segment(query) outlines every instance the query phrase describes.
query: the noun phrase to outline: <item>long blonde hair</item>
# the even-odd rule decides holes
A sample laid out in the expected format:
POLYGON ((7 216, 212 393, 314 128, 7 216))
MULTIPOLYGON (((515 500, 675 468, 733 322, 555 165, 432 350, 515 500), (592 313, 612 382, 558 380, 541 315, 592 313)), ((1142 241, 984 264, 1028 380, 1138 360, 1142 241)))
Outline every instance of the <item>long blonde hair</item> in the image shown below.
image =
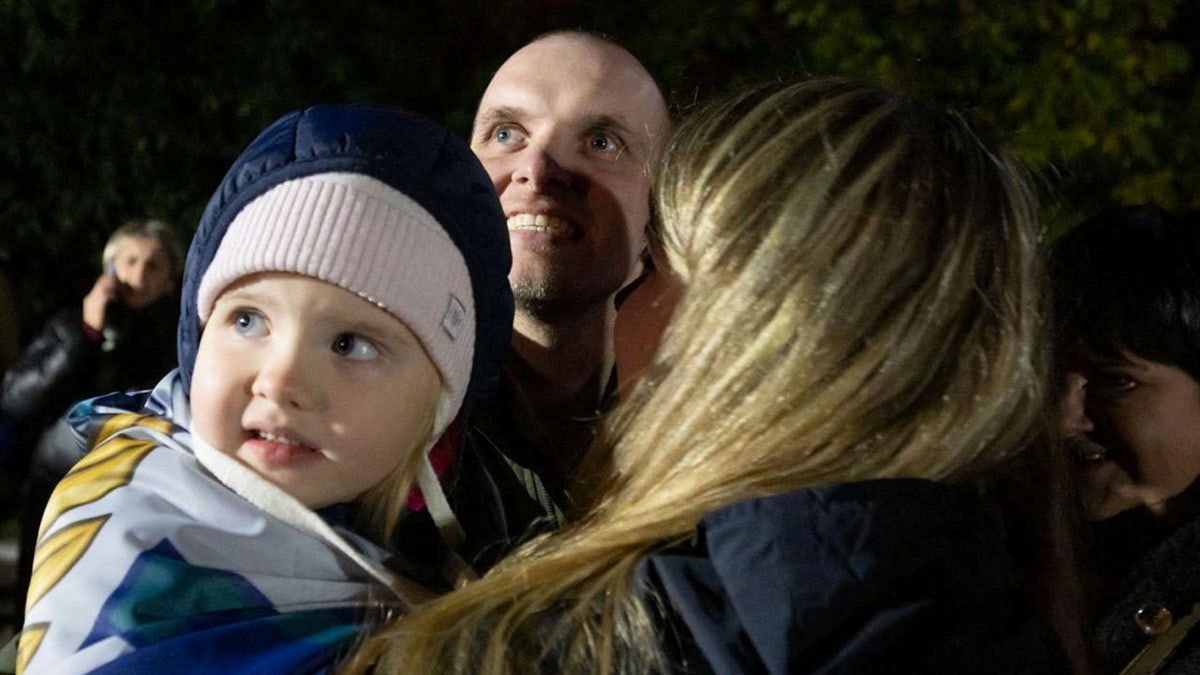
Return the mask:
POLYGON ((648 553, 688 538, 704 514, 736 501, 828 483, 892 477, 916 477, 961 482, 976 479, 1024 447, 1039 429, 1044 387, 1043 291, 1035 200, 1020 165, 1004 151, 989 145, 957 114, 925 106, 872 83, 830 79, 768 86, 727 97, 688 117, 675 135, 656 186, 661 228, 653 232, 686 288, 647 374, 607 423, 581 474, 596 485, 585 501, 588 513, 564 531, 533 541, 480 581, 420 609, 374 636, 363 646, 350 670, 378 660, 380 671, 520 673, 536 671, 548 661, 565 672, 644 672, 665 667, 645 597, 633 585, 635 568, 648 553))
POLYGON ((357 531, 385 547, 391 545, 393 535, 411 489, 415 485, 421 459, 435 441, 432 437, 437 404, 435 400, 426 404, 423 429, 413 439, 405 441, 400 451, 401 460, 379 482, 352 501, 350 512, 350 522, 357 531))

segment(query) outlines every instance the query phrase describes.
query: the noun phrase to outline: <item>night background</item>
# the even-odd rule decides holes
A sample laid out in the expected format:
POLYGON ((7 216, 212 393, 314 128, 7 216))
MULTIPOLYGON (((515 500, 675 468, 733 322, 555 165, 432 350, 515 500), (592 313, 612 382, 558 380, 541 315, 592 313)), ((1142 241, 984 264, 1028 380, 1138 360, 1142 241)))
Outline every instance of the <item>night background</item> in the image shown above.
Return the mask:
POLYGON ((1049 238, 1102 207, 1154 200, 1175 209, 1200 208, 1200 80, 1200 4, 1192 0, 838 0, 663 0, 658 2, 526 0, 412 2, 213 0, 99 2, 87 0, 0 1, 0 268, 13 287, 23 345, 52 310, 80 300, 99 274, 99 252, 107 235, 129 217, 158 216, 176 225, 186 242, 210 193, 239 150, 265 125, 290 109, 333 100, 394 103, 424 113, 464 136, 489 75, 513 50, 547 29, 580 28, 606 34, 631 49, 661 81, 676 115, 724 88, 774 78, 837 74, 875 77, 972 111, 984 118, 1040 175, 1049 238))

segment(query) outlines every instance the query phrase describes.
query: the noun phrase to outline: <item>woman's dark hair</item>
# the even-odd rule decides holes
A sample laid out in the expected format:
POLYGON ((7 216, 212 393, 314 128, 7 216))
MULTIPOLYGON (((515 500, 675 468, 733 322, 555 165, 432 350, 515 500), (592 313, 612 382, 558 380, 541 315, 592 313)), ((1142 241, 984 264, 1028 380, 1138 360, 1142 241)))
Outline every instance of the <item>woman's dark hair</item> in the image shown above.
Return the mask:
POLYGON ((1178 367, 1200 382, 1200 212, 1175 214, 1153 204, 1107 210, 1084 221, 1054 244, 1050 267, 1059 326, 1060 353, 1080 343, 1099 355, 1114 357, 1123 349, 1145 359, 1178 367))

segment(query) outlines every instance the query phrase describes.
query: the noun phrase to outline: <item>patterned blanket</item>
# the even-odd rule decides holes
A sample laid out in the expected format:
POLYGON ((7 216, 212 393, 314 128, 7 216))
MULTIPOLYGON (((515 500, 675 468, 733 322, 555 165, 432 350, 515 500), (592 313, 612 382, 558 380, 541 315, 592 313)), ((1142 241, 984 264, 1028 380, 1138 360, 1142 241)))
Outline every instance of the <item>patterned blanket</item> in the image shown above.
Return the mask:
POLYGON ((310 510, 239 463, 189 434, 189 410, 177 374, 171 373, 145 400, 117 394, 85 402, 72 411, 72 425, 92 449, 55 489, 42 521, 18 657, 18 673, 325 673, 352 644, 367 623, 422 599, 422 589, 395 576, 382 563, 388 552, 310 510))

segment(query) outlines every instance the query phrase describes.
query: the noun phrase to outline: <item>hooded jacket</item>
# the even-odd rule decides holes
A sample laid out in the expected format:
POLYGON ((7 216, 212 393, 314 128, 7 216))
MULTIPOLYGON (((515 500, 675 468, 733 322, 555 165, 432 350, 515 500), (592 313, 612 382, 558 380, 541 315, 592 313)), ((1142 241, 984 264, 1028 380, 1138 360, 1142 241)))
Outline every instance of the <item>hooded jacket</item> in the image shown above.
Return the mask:
POLYGON ((467 410, 494 390, 510 340, 514 305, 507 277, 512 261, 505 219, 490 179, 464 141, 423 117, 387 106, 361 104, 318 106, 285 115, 262 132, 238 157, 207 205, 189 249, 182 287, 182 302, 178 338, 178 360, 185 388, 189 386, 202 331, 196 305, 200 283, 234 217, 251 201, 281 183, 295 178, 333 172, 361 173, 384 182, 417 202, 441 225, 465 259, 475 301, 476 340, 472 374, 462 409, 467 410))
POLYGON ((473 361, 462 410, 466 411, 495 385, 510 336, 513 306, 507 276, 511 259, 505 222, 490 180, 464 142, 423 118, 384 105, 329 105, 288 114, 263 131, 237 159, 208 204, 187 257, 178 338, 179 367, 147 397, 112 396, 80 404, 72 414, 76 432, 90 452, 56 488, 43 523, 18 658, 19 673, 114 672, 325 672, 347 648, 373 614, 401 610, 422 598, 423 591, 387 569, 388 550, 339 526, 337 508, 313 512, 243 465, 203 443, 190 433, 190 383, 202 329, 196 307, 199 284, 234 216, 253 199, 286 180, 326 172, 363 173, 401 191, 431 213, 463 255, 470 275, 476 315, 473 361))

